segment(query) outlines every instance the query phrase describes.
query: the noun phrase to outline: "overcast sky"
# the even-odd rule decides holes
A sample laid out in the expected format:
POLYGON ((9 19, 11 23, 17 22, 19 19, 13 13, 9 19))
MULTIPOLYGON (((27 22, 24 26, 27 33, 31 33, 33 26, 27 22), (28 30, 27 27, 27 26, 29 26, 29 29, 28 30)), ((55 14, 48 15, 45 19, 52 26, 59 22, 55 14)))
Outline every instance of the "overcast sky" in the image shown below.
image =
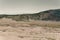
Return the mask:
POLYGON ((14 14, 20 13, 18 14, 25 13, 34 13, 46 10, 53 9, 59 9, 60 7, 60 0, 0 0, 0 14, 11 14, 9 13, 14 14))

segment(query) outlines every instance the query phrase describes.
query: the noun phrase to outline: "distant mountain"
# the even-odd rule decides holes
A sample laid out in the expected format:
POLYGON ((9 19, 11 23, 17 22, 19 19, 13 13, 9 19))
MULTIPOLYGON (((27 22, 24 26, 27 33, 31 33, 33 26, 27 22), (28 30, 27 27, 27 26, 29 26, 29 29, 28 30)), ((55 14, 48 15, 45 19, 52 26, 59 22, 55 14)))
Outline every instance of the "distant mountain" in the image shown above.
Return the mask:
POLYGON ((39 20, 52 21, 60 21, 60 9, 54 9, 52 10, 42 11, 42 12, 31 14, 26 14, 14 15, 0 15, 0 18, 12 18, 13 20, 22 21, 28 21, 35 20, 39 20))
POLYGON ((43 20, 49 20, 56 21, 60 21, 60 9, 55 9, 53 10, 49 10, 37 13, 38 14, 40 15, 40 19, 43 20))

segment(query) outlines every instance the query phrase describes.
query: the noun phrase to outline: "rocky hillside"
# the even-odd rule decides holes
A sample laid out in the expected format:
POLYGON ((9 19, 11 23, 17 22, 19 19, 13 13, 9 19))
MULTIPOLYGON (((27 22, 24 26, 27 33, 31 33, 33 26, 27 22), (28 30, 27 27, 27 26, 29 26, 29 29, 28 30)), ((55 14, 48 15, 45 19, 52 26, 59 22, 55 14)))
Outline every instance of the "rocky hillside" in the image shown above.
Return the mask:
POLYGON ((21 21, 25 21, 38 20, 43 20, 48 21, 46 20, 55 21, 60 21, 60 9, 54 9, 52 10, 42 11, 42 12, 31 14, 23 14, 17 15, 19 14, 15 15, 0 15, 0 18, 12 18, 14 20, 21 21))

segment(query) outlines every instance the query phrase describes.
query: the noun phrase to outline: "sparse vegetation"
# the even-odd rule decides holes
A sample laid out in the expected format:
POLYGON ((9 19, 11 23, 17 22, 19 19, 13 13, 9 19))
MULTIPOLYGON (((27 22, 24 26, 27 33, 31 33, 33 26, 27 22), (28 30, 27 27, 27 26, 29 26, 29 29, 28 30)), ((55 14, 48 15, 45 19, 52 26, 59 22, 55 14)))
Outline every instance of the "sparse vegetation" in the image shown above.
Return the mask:
POLYGON ((1 20, 0 18, 0 35, 2 35, 7 38, 5 39, 8 40, 6 39, 16 40, 14 39, 19 40, 53 40, 58 39, 56 38, 54 39, 53 36, 57 37, 55 36, 59 37, 60 35, 58 34, 56 35, 55 33, 60 33, 60 20, 59 22, 53 21, 17 21, 10 19, 6 18, 2 18, 1 20), (52 38, 47 38, 47 37, 51 37, 52 38), (52 27, 52 28, 51 29, 51 27, 52 27), (53 27, 54 27, 54 28, 53 29, 53 27), (57 28, 57 29, 56 30, 56 28, 57 28), (51 33, 52 33, 52 34, 51 35, 51 33))
POLYGON ((56 22, 58 21, 28 21, 30 22, 26 21, 27 22, 23 21, 15 21, 11 19, 6 18, 8 19, 4 18, 6 19, 1 19, 0 22, 0 26, 9 26, 18 27, 16 26, 21 27, 19 26, 26 27, 34 27, 38 26, 45 27, 59 27, 60 29, 60 21, 56 22), (13 23, 12 24, 12 22, 13 22, 13 23))
POLYGON ((48 40, 57 40, 53 38, 52 38, 48 38, 48 40))
POLYGON ((48 27, 60 27, 60 20, 59 22, 53 21, 33 21, 29 23, 31 26, 36 25, 37 26, 48 27))

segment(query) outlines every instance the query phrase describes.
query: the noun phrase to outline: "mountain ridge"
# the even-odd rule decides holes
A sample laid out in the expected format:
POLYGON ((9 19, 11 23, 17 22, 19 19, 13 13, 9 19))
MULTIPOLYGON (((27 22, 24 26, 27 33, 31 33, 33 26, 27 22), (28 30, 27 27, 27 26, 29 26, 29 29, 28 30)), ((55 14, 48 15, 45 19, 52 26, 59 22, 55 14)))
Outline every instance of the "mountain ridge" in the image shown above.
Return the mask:
POLYGON ((60 9, 51 9, 53 10, 48 10, 36 13, 30 14, 23 14, 11 15, 3 14, 5 15, 0 15, 0 18, 12 18, 14 20, 21 21, 25 21, 38 20, 42 20, 49 21, 47 20, 52 21, 60 21, 60 9))

